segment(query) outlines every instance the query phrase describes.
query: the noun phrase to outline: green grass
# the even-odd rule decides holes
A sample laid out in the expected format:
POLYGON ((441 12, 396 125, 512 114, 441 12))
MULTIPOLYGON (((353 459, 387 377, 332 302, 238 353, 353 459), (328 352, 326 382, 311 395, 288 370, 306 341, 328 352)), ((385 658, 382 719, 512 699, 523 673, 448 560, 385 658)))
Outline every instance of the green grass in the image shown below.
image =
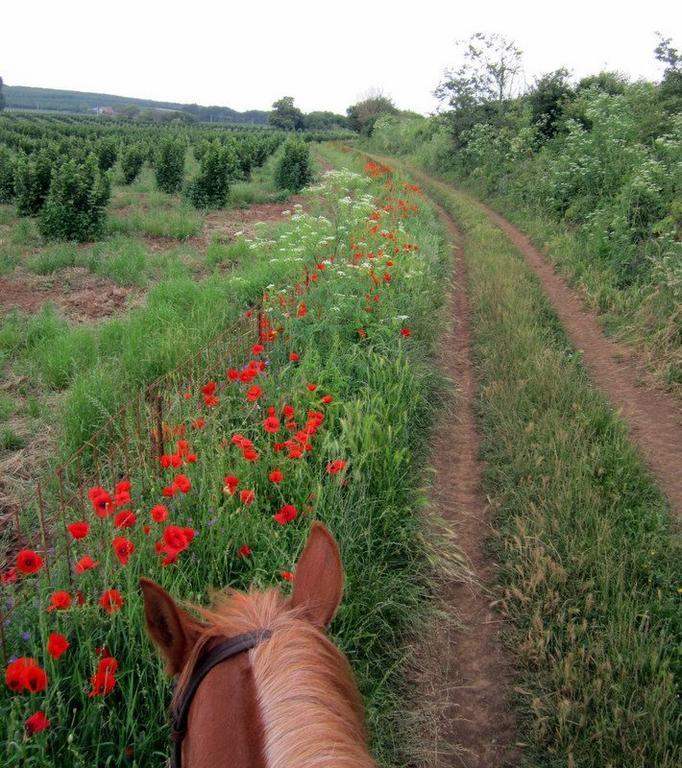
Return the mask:
POLYGON ((14 412, 15 408, 14 402, 12 398, 4 394, 0 394, 0 422, 6 421, 14 412))
POLYGON ((107 218, 107 233, 112 234, 138 234, 150 237, 161 237, 182 240, 199 234, 203 225, 203 218, 196 210, 183 203, 174 208, 158 210, 137 211, 124 215, 113 213, 107 218))
MULTIPOLYGON (((96 521, 97 534, 77 547, 100 558, 101 569, 77 578, 89 604, 58 615, 45 612, 43 604, 57 585, 68 583, 66 561, 53 561, 51 584, 43 571, 32 583, 39 609, 31 602, 4 628, 12 647, 42 659, 45 637, 56 627, 68 633, 72 648, 59 663, 46 662, 51 685, 40 701, 53 721, 50 730, 32 740, 22 740, 24 718, 37 699, 11 697, 4 686, 0 689, 5 767, 117 765, 126 747, 132 746, 139 766, 161 761, 169 743, 165 718, 170 686, 145 637, 137 581, 141 573, 153 576, 177 597, 204 601, 211 586, 276 585, 279 571, 293 568, 313 517, 327 522, 340 542, 346 571, 345 600, 331 632, 353 665, 367 703, 373 748, 381 766, 403 766, 408 762, 400 750, 413 736, 405 727, 405 641, 425 615, 429 590, 425 580, 428 558, 422 518, 425 443, 438 401, 434 357, 439 338, 438 316, 449 266, 440 228, 428 208, 405 223, 407 240, 420 244, 420 251, 395 257, 394 280, 376 288, 366 271, 347 266, 350 242, 367 236, 367 208, 358 202, 352 215, 346 205, 336 228, 327 220, 303 216, 278 233, 278 241, 258 240, 227 278, 210 278, 200 285, 181 279, 165 281, 150 291, 147 308, 101 326, 93 336, 98 360, 92 367, 80 356, 90 341, 72 336, 57 356, 71 381, 65 412, 71 437, 92 427, 94 413, 101 412, 199 345, 271 284, 281 288, 299 279, 304 265, 336 252, 338 259, 304 297, 310 310, 304 320, 279 305, 277 290, 269 289, 272 326, 287 328, 269 350, 263 406, 292 402, 301 417, 319 405, 322 392, 334 394, 312 453, 300 462, 274 455, 262 428, 262 411, 246 403, 241 385, 225 385, 225 356, 219 355, 214 368, 199 370, 191 400, 172 390, 172 422, 188 424, 200 413, 206 416, 206 429, 187 432, 200 459, 187 469, 194 486, 189 496, 168 501, 173 522, 197 529, 197 540, 176 568, 160 568, 153 546, 159 530, 147 538, 140 528, 165 481, 134 459, 131 468, 135 509, 140 509, 140 524, 125 533, 135 540, 136 554, 124 569, 114 559, 110 545, 111 521, 96 521), (87 698, 96 647, 104 643, 121 662, 116 692, 102 701, 87 698), (257 503, 247 511, 222 492, 224 474, 238 471, 244 486, 256 488, 257 503), (249 464, 223 442, 237 431, 253 436, 264 456, 259 463, 249 464), (95 603, 104 587, 115 586, 126 596, 123 610, 107 618, 95 603), (220 384, 221 407, 211 411, 200 406, 196 387, 212 375, 220 384), (284 499, 311 509, 290 526, 278 527, 271 514, 284 499), (325 473, 326 462, 339 457, 349 460, 348 483, 325 473), (279 490, 266 480, 274 463, 282 463, 287 479, 279 490), (365 294, 370 288, 382 297, 371 314, 365 310, 365 294), (401 338, 401 315, 409 315, 413 337, 401 338), (242 543, 250 543, 254 556, 243 560, 235 552, 242 543), (297 366, 289 362, 292 349, 302 356, 297 366), (305 385, 313 380, 319 387, 314 394, 305 385), (364 340, 356 331, 362 324, 368 331, 364 340)), ((47 314, 31 336, 20 324, 7 332, 7 343, 38 361, 59 349, 60 335, 47 314)), ((149 442, 146 429, 129 447, 133 456, 148 454, 149 442)), ((103 462, 101 482, 110 486, 118 469, 103 462)), ((369 187, 366 180, 352 180, 353 196, 369 187)), ((343 193, 340 182, 328 192, 330 198, 343 193)))
POLYGON ((429 186, 430 191, 453 215, 464 231, 473 317, 474 351, 481 384, 477 403, 486 470, 485 490, 495 507, 501 596, 513 628, 509 646, 517 658, 519 706, 529 747, 526 762, 531 766, 640 767, 674 768, 682 759, 679 701, 681 627, 677 589, 682 583, 681 560, 666 504, 614 411, 590 382, 578 354, 568 342, 534 274, 511 243, 472 202, 460 194, 429 186))
POLYGON ((26 444, 25 440, 12 429, 8 427, 0 428, 0 450, 11 451, 16 451, 22 449, 26 444))

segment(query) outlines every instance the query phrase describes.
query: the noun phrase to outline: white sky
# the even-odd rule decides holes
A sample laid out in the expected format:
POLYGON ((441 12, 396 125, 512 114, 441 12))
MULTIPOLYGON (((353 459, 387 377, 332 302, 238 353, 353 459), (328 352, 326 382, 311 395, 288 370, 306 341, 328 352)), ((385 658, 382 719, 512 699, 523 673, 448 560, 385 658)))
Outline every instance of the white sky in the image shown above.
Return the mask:
POLYGON ((682 2, 671 0, 569 0, 563 3, 526 0, 469 0, 460 3, 431 0, 348 0, 330 3, 319 0, 193 0, 186 2, 147 0, 4 0, 0 18, 0 73, 6 83, 99 92, 187 103, 216 104, 237 109, 269 109, 275 99, 289 94, 304 111, 325 109, 342 112, 369 88, 381 88, 402 108, 428 113, 437 105, 431 94, 446 67, 459 63, 455 42, 477 31, 501 33, 515 41, 524 52, 524 67, 529 84, 538 75, 565 65, 579 77, 607 68, 621 71, 633 77, 660 78, 661 68, 654 58, 655 31, 661 31, 682 48, 682 2))

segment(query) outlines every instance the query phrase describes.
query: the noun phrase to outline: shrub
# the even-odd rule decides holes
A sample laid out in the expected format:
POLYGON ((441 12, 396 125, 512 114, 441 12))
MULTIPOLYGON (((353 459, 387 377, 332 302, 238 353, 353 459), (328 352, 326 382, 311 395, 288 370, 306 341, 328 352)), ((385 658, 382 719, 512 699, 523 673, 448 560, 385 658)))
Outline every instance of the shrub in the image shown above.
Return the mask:
POLYGON ((116 141, 112 138, 103 138, 98 142, 96 150, 99 168, 103 172, 112 168, 116 161, 117 157, 117 146, 116 141))
POLYGON ((144 163, 147 153, 146 149, 143 145, 136 143, 125 146, 120 157, 120 161, 124 184, 131 184, 137 177, 144 163))
POLYGON ((102 234, 105 218, 105 207, 110 197, 110 184, 108 176, 98 171, 95 159, 91 156, 82 165, 73 160, 68 160, 55 172, 47 199, 41 215, 39 226, 41 233, 46 237, 55 239, 84 241, 95 239, 102 234))
POLYGON ((286 189, 292 192, 298 192, 312 180, 312 169, 309 146, 301 140, 288 140, 284 146, 283 153, 277 165, 275 172, 275 183, 278 189, 286 189))
POLYGON ((8 203, 12 201, 14 197, 14 166, 11 153, 4 147, 0 145, 0 203, 8 203))
POLYGON ((199 175, 189 186, 188 195, 193 205, 198 208, 219 208, 225 205, 235 170, 234 153, 231 147, 212 142, 202 154, 199 175))
POLYGON ((51 152, 47 150, 42 150, 29 157, 24 154, 20 154, 16 162, 14 179, 15 199, 17 210, 20 215, 35 215, 39 213, 46 199, 50 186, 54 159, 51 152))
POLYGON ((164 192, 171 194, 178 192, 182 186, 184 175, 185 151, 185 143, 181 140, 168 137, 160 142, 155 160, 155 170, 157 185, 164 192))

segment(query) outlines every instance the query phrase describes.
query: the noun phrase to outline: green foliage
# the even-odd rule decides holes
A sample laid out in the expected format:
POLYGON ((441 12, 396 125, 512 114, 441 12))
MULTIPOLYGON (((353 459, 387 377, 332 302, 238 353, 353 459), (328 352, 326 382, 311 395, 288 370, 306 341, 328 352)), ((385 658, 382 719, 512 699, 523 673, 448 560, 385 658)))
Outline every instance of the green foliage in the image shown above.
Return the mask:
POLYGON ((67 160, 55 171, 47 198, 40 218, 39 227, 41 234, 51 239, 84 241, 96 239, 102 235, 105 219, 105 208, 110 196, 110 179, 98 170, 94 157, 89 157, 82 165, 73 160, 67 160))
POLYGON ((169 194, 179 192, 182 187, 184 176, 185 153, 186 147, 185 142, 180 138, 175 138, 170 135, 161 140, 155 155, 155 169, 157 185, 163 191, 169 194))
POLYGON ((4 110, 5 106, 5 97, 3 91, 3 80, 1 76, 0 77, 0 111, 4 110))
POLYGON ((313 174, 309 146, 301 140, 293 139, 286 142, 284 146, 282 155, 275 170, 275 183, 277 188, 298 192, 312 180, 313 174))
POLYGON ((189 198, 195 207, 203 209, 220 208, 225 206, 230 189, 230 184, 236 172, 238 156, 230 145, 223 145, 218 142, 211 142, 202 154, 199 173, 189 186, 188 191, 189 198))
POLYGON ((273 127, 287 131, 301 130, 305 127, 305 123, 303 113, 294 104, 294 98, 286 96, 273 103, 273 110, 268 116, 268 121, 273 127))
POLYGON ((0 204, 5 203, 10 203, 14 198, 14 174, 15 174, 13 157, 9 150, 0 144, 0 204))
POLYGON ((380 92, 367 94, 362 100, 347 108, 348 124, 351 129, 366 136, 370 136, 377 120, 380 116, 385 115, 397 114, 399 112, 391 99, 380 92))
POLYGON ((131 184, 137 177, 144 163, 148 153, 146 147, 139 143, 133 143, 125 145, 120 155, 120 162, 124 185, 131 184))
POLYGON ((15 199, 17 210, 20 215, 35 215, 39 213, 46 199, 50 186, 53 166, 55 162, 53 151, 49 149, 39 150, 31 156, 20 154, 16 160, 14 181, 15 199))
POLYGON ((568 82, 569 72, 564 68, 545 75, 538 80, 530 93, 528 98, 531 111, 531 121, 545 139, 551 138, 558 132, 564 104, 572 94, 573 90, 568 82))
POLYGON ((104 172, 112 168, 116 161, 118 152, 117 143, 114 138, 105 136, 96 144, 96 153, 100 171, 104 172))

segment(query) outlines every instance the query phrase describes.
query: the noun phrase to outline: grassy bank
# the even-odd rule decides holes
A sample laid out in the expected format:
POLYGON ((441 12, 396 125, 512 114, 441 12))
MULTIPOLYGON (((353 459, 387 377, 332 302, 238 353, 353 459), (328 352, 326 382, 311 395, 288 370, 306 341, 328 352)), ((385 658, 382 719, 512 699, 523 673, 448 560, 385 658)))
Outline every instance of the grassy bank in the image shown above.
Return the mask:
POLYGON ((513 629, 509 641, 518 661, 518 695, 529 745, 528 764, 535 766, 673 768, 681 759, 679 695, 681 630, 678 588, 682 582, 679 552, 664 501, 629 440, 618 417, 590 383, 576 351, 569 344, 537 280, 516 249, 470 200, 432 184, 427 191, 447 208, 464 231, 472 308, 475 356, 480 378, 478 411, 486 469, 485 490, 497 509, 494 545, 500 565, 500 591, 513 629))
MULTIPOLYGON (((327 180, 321 193, 330 204, 328 217, 297 216, 269 240, 255 244, 253 269, 281 278, 266 303, 264 333, 274 332, 266 351, 253 350, 253 359, 268 362, 249 385, 225 379, 225 371, 206 371, 207 385, 213 377, 219 402, 208 407, 200 392, 180 393, 171 412, 175 430, 182 424, 197 460, 182 467, 192 488, 167 499, 161 492, 179 470, 158 474, 145 462, 133 462, 131 506, 138 518, 132 528, 114 531, 111 519, 84 512, 93 529, 85 539, 71 543, 73 559, 89 553, 101 565, 82 574, 73 574, 72 563, 48 553, 51 569, 4 584, 5 598, 13 598, 17 584, 32 591, 32 600, 14 614, 4 630, 12 655, 35 657, 48 673, 47 691, 36 695, 0 693, 5 766, 147 765, 162 760, 169 742, 164 717, 170 686, 144 634, 137 578, 149 574, 180 598, 205 601, 210 587, 255 585, 262 587, 282 582, 281 572, 292 571, 312 520, 321 518, 339 539, 347 577, 344 603, 331 631, 353 665, 368 707, 372 746, 382 766, 405 765, 404 743, 414 737, 405 726, 407 712, 404 688, 405 642, 425 610, 427 559, 419 509, 425 439, 436 408, 433 355, 439 336, 437 318, 450 258, 435 216, 415 193, 357 176, 341 174, 327 180), (310 411, 319 413, 308 439, 312 447, 298 458, 279 451, 273 441, 285 439, 283 405, 292 406, 299 430, 311 422, 310 411), (164 568, 153 546, 169 523, 194 530, 194 540, 173 564, 164 568), (101 645, 119 662, 115 688, 105 696, 87 696, 101 645), (45 610, 55 589, 83 591, 84 604, 49 613, 45 610), (49 730, 23 740, 24 719, 40 707, 52 722, 49 730), (290 272, 298 278, 305 263, 317 277, 300 300, 283 279, 290 272), (55 661, 44 650, 51 631, 61 631, 71 644, 65 656, 55 661), (405 217, 382 210, 389 194, 410 199, 418 208, 405 217), (119 589, 124 604, 108 616, 97 603, 104 589, 119 589), (125 565, 112 552, 112 535, 125 535, 136 548, 125 565), (259 459, 247 459, 232 441, 236 432, 253 440, 259 459), (225 475, 238 476, 240 490, 254 490, 253 501, 223 491, 225 475), (280 417, 281 438, 263 430, 263 419, 271 406, 280 417), (296 519, 283 525, 273 517, 284 503, 296 506, 296 519), (170 512, 164 524, 152 521, 148 510, 162 501, 170 512), (256 382, 263 390, 256 404, 246 399, 246 389, 256 382), (278 485, 269 476, 277 466, 285 477, 278 485), (376 231, 368 218, 375 210, 382 221, 376 231), (329 470, 330 462, 346 462, 337 472, 329 470), (194 427, 198 415, 206 422, 194 427)), ((235 274, 225 301, 243 307, 245 275, 235 274)), ((109 490, 119 478, 114 469, 100 480, 109 490)), ((150 443, 144 434, 140 450, 150 443)))

